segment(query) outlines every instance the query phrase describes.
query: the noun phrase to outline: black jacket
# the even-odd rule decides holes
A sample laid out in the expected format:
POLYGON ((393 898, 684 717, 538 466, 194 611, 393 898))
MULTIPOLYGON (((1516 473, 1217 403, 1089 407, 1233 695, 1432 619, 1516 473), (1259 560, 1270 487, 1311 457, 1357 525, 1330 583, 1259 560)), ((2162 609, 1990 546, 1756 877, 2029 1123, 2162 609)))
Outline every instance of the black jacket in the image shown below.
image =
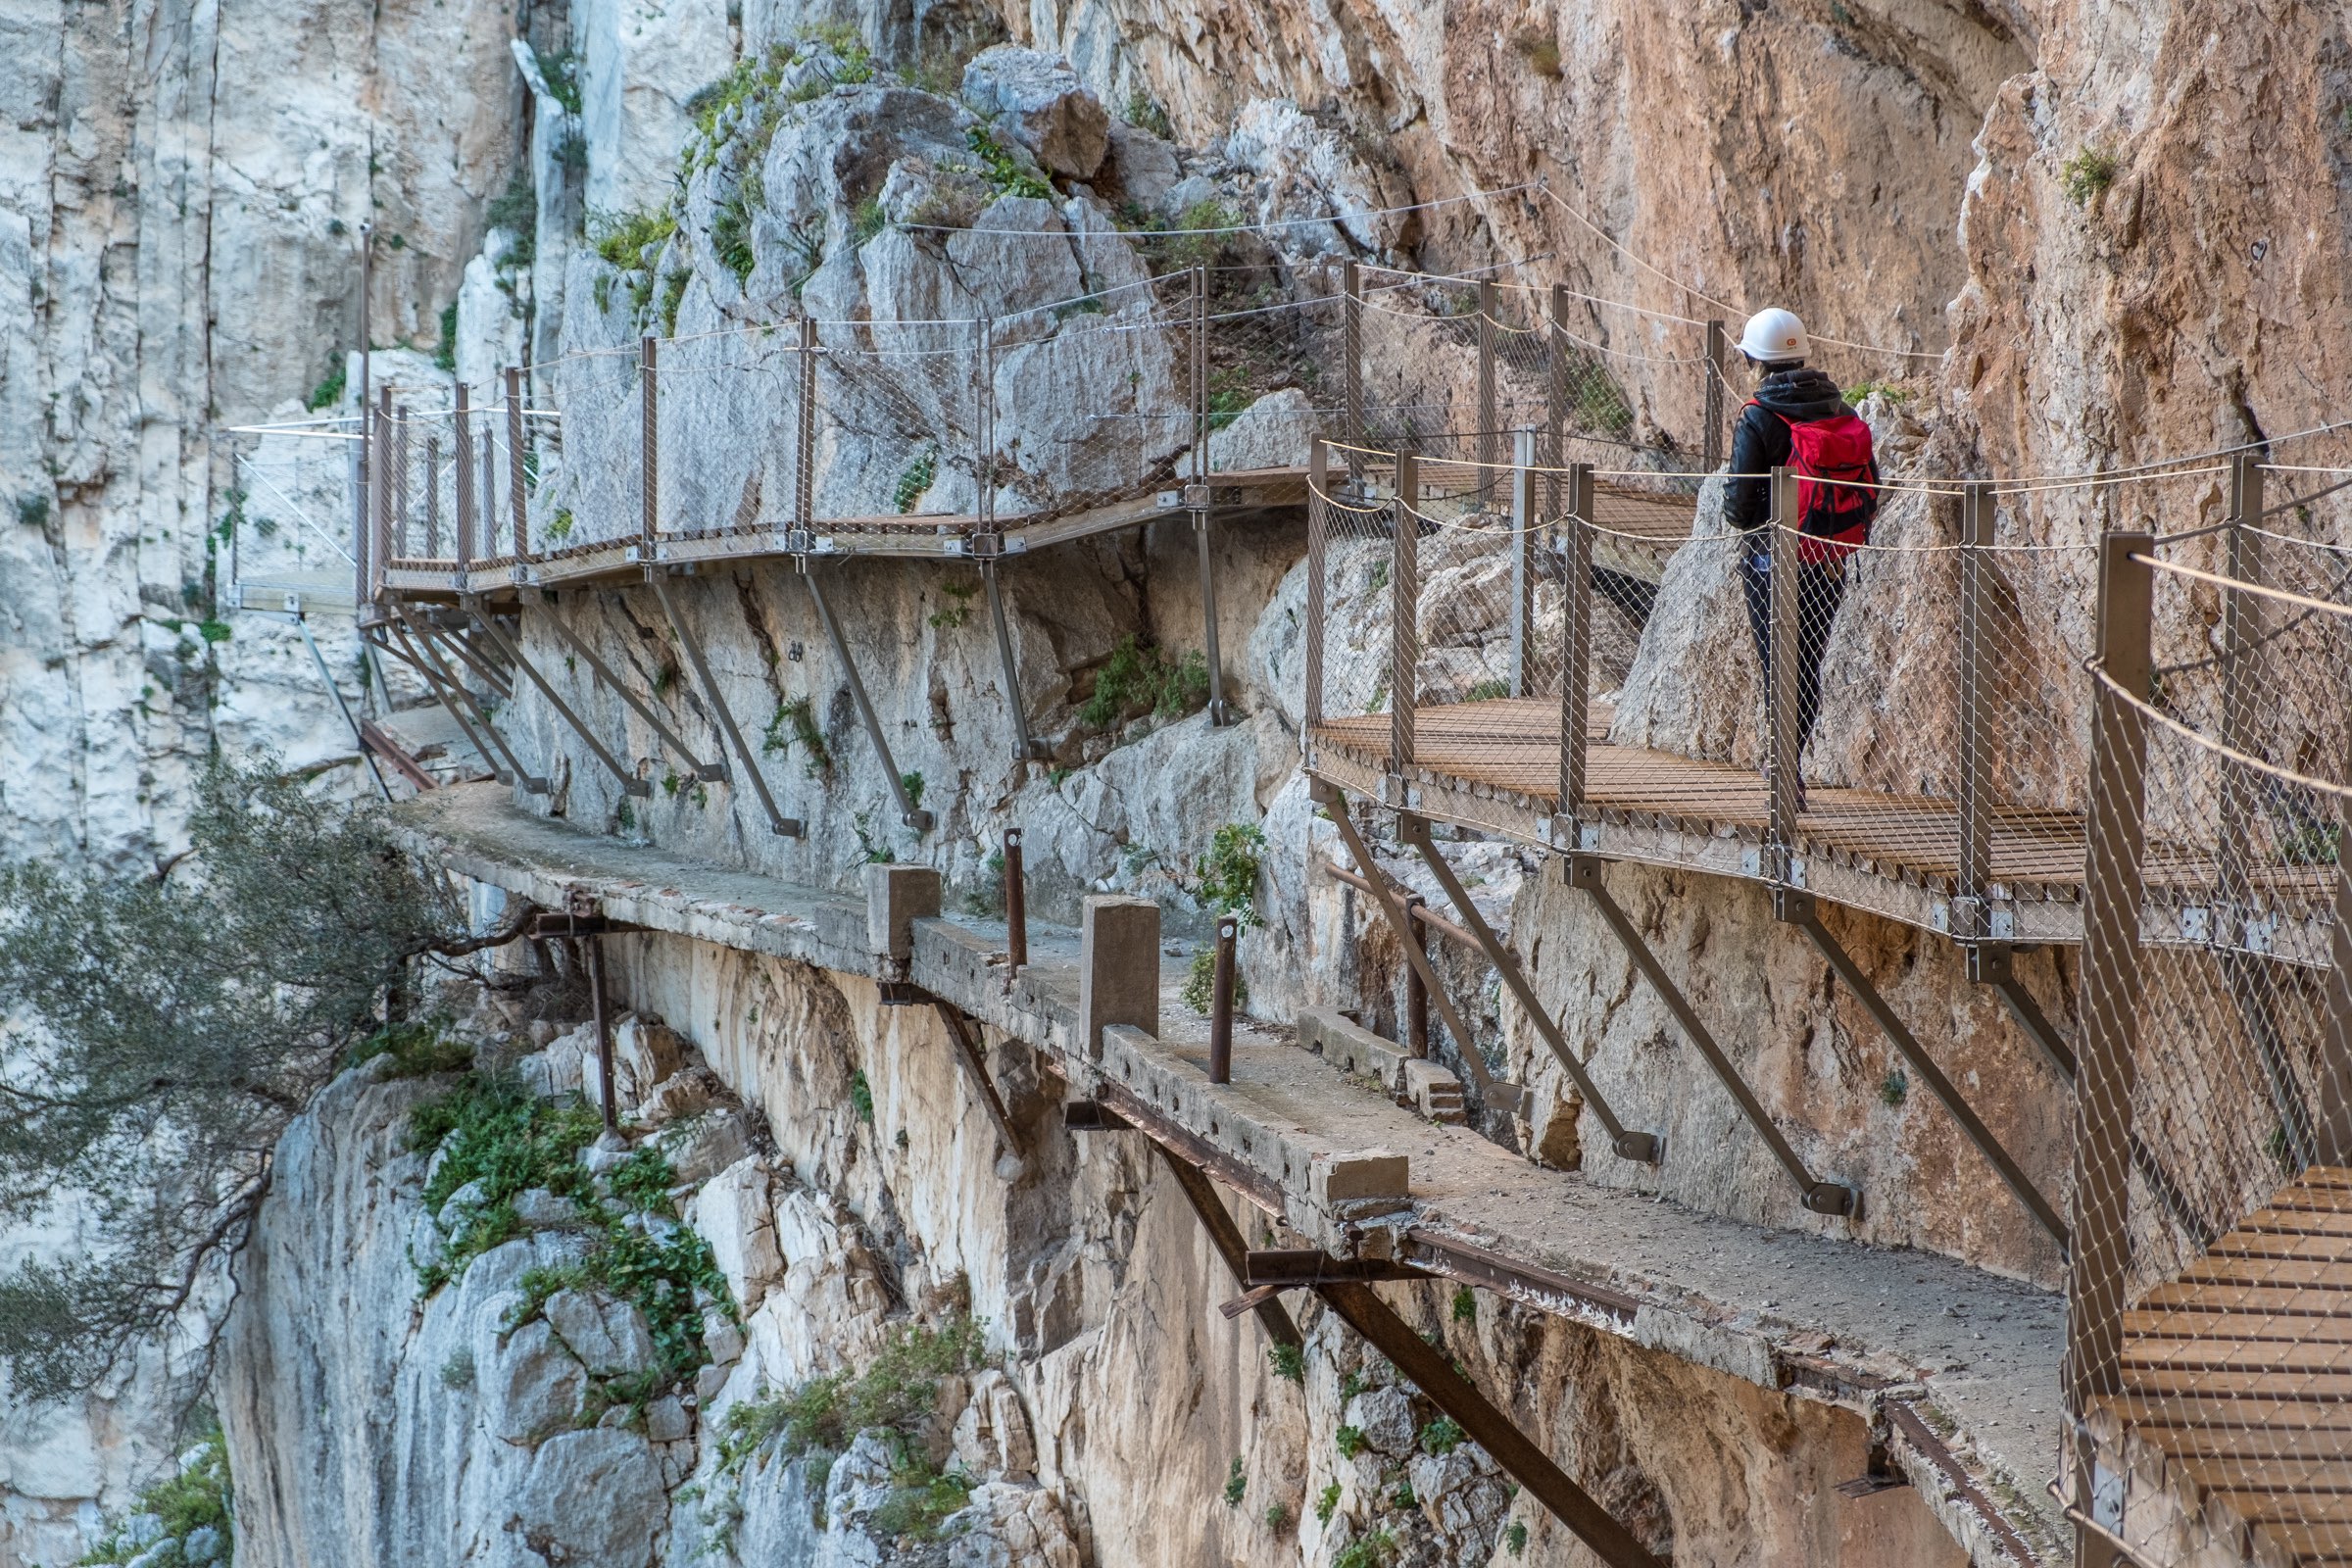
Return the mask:
POLYGON ((1788 463, 1792 440, 1784 418, 1804 422, 1825 419, 1849 411, 1837 385, 1825 372, 1808 368, 1772 372, 1761 381, 1754 395, 1756 406, 1744 407, 1735 429, 1731 453, 1731 472, 1757 476, 1732 480, 1727 518, 1736 529, 1751 530, 1766 526, 1771 516, 1769 469, 1788 463))

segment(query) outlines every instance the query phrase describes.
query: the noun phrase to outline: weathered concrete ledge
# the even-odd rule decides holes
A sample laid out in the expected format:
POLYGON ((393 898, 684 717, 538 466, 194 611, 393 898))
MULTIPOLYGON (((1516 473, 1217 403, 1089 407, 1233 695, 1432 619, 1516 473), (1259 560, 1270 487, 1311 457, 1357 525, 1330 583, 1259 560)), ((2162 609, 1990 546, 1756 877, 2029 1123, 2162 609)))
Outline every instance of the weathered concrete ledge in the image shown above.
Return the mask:
POLYGON ((1084 1048, 1076 933, 1032 925, 1029 966, 1007 982, 1001 926, 957 916, 908 918, 904 960, 877 952, 866 901, 682 860, 658 850, 583 834, 514 808, 501 788, 484 785, 436 791, 399 809, 416 848, 466 877, 553 907, 584 897, 610 916, 655 930, 872 978, 902 978, 1049 1054, 1076 1095, 1099 1096, 1186 1152, 1257 1204, 1338 1251, 1389 1253, 1762 1387, 1849 1408, 1886 1428, 1890 1451, 1977 1564, 2062 1561, 2063 1526, 2040 1484, 2057 1457, 2062 1303, 2056 1296, 1932 1253, 1876 1248, 1733 1221, 1532 1164, 1465 1129, 1432 1124, 1362 1086, 1278 1030, 1237 1026, 1231 1084, 1206 1082, 1206 1023, 1177 1002, 1186 962, 1162 956, 1159 1035, 1117 1024, 1104 1028, 1099 1060, 1084 1048))

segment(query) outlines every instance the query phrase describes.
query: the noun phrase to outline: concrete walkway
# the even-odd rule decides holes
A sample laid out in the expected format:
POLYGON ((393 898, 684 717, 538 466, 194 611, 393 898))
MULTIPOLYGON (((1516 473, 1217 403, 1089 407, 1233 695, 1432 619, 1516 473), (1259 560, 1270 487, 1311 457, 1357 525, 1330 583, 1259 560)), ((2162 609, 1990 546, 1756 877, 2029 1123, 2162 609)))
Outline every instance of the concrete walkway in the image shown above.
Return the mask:
MULTIPOLYGON (((1237 1026, 1231 1085, 1206 1082, 1207 1022, 1177 1000, 1189 962, 1163 958, 1160 1037, 1110 1029, 1099 1060, 1078 1048, 1079 946, 1074 932, 1031 924, 1031 963, 1010 988, 1004 982, 1002 924, 954 916, 917 922, 907 979, 993 1026, 1046 1049, 1078 1096, 1103 1097, 1190 1151, 1216 1176, 1336 1251, 1389 1250, 1414 1262, 1767 1388, 1846 1407, 1884 1425, 1892 1456, 1977 1564, 2062 1562, 2065 1529, 2043 1486, 2058 1461, 2061 1298, 1933 1253, 1876 1248, 1725 1219, 1531 1164, 1465 1128, 1430 1124, 1272 1028, 1237 1026)), ((503 787, 476 784, 436 791, 398 808, 418 849, 462 873, 556 909, 574 892, 593 898, 607 916, 678 935, 871 977, 865 902, 584 834, 515 808, 503 787)))

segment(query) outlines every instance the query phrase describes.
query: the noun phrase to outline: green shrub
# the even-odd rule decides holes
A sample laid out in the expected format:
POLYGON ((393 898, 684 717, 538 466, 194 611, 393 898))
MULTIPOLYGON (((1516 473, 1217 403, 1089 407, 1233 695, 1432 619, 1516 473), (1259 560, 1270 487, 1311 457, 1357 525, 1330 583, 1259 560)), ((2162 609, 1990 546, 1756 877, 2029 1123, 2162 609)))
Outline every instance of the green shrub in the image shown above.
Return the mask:
POLYGON ((1343 1458, 1352 1459, 1367 1446, 1367 1441, 1359 1428, 1351 1425, 1341 1425, 1335 1434, 1335 1444, 1343 1458))
POLYGON ((1270 1359, 1273 1370, 1278 1377, 1296 1384, 1303 1384, 1304 1358, 1302 1348, 1294 1345, 1278 1343, 1270 1348, 1270 1359))
POLYGON ((877 197, 869 196, 859 202, 853 212, 850 229, 850 238, 853 246, 861 246, 875 237, 888 225, 888 216, 877 197))
POLYGON ((44 494, 28 492, 18 497, 16 504, 16 513, 19 523, 24 526, 38 528, 45 527, 50 517, 51 508, 50 498, 44 494))
POLYGON ((757 198, 751 188, 754 182, 748 178, 717 207, 712 219, 710 234, 712 255, 739 282, 746 281, 758 263, 753 240, 753 208, 757 198))
POLYGON ((439 315, 439 341, 433 356, 433 363, 437 368, 447 372, 456 369, 456 356, 459 304, 454 298, 439 315))
POLYGON ((536 58, 539 69, 552 94, 566 113, 576 116, 582 113, 582 99, 578 76, 578 60, 573 52, 567 50, 549 54, 538 54, 536 58))
POLYGON ((936 453, 928 451, 915 458, 896 480, 893 492, 893 506, 900 514, 910 514, 935 481, 937 466, 936 453))
POLYGON ((1266 1525, 1269 1529, 1279 1533, 1286 1529, 1292 1520, 1286 1504, 1278 1500, 1269 1504, 1264 1511, 1263 1518, 1266 1525))
POLYGON ((349 1061, 354 1067, 379 1056, 390 1055, 394 1064, 381 1075, 391 1079, 413 1079, 462 1070, 471 1065, 473 1053, 469 1044, 448 1033, 444 1019, 391 1023, 355 1047, 349 1061))
POLYGON ((869 1127, 873 1126, 875 1118, 874 1103, 869 1083, 861 1069, 853 1073, 850 1089, 850 1100, 858 1120, 869 1127))
POLYGON ((1477 1315, 1476 1297, 1474 1292, 1469 1286, 1460 1286, 1453 1294, 1450 1300, 1450 1316, 1454 1322, 1475 1322, 1477 1315))
POLYGON ((828 747, 814 719, 812 703, 806 696, 781 702, 763 733, 762 750, 766 752, 782 752, 797 744, 803 749, 807 776, 816 778, 830 772, 832 761, 828 747))
POLYGON ((676 230, 675 216, 665 209, 652 212, 591 213, 588 220, 588 238, 596 254, 613 268, 625 271, 645 271, 654 265, 653 253, 669 240, 676 230))
POLYGON ((968 1503, 973 1482, 959 1472, 936 1472, 909 1446, 902 1446, 901 1463, 893 1467, 891 1494, 868 1516, 871 1533, 888 1540, 925 1543, 940 1540, 940 1526, 968 1503))
POLYGON ((927 623, 934 629, 950 630, 960 628, 968 617, 971 607, 970 601, 980 592, 978 584, 951 584, 942 585, 942 592, 953 602, 928 616, 927 623))
POLYGON ((1055 193, 1050 181, 1024 168, 989 125, 976 123, 967 131, 967 146, 981 162, 981 173, 1000 194, 1052 200, 1055 193))
POLYGON ((1238 916, 1245 929, 1256 923, 1254 901, 1266 843, 1262 830, 1256 824, 1236 822, 1221 825, 1213 832, 1210 848, 1196 859, 1194 869, 1197 880, 1196 898, 1216 914, 1238 916))
POLYGON ((1395 1487, 1388 1498, 1391 1507, 1400 1511, 1408 1511, 1418 1506, 1418 1500, 1408 1481, 1401 1481, 1395 1487))
POLYGON ((1394 1535, 1384 1528, 1351 1542, 1331 1560, 1331 1568, 1384 1568, 1394 1561, 1397 1544, 1394 1535))
POLYGON ((669 271, 663 276, 657 315, 663 336, 675 336, 677 318, 682 303, 683 295, 692 275, 689 270, 681 269, 669 271))
POLYGON ((1529 1537, 1528 1528, 1524 1522, 1515 1521, 1504 1531, 1504 1539, 1511 1556, 1516 1557, 1523 1555, 1529 1537))
POLYGON ((1342 1485, 1335 1481, 1325 1487, 1318 1497, 1314 1510, 1319 1524, 1327 1527, 1336 1511, 1342 1495, 1342 1485))
POLYGON ((78 1565, 120 1565, 138 1559, 161 1562, 175 1568, 184 1561, 175 1547, 162 1547, 159 1543, 179 1541, 200 1528, 218 1531, 223 1553, 215 1560, 221 1568, 228 1568, 232 1527, 232 1490, 223 1435, 217 1421, 207 1426, 177 1473, 141 1492, 128 1517, 153 1516, 161 1527, 148 1543, 125 1534, 126 1519, 116 1522, 98 1544, 76 1561, 78 1565), (160 1549, 167 1554, 160 1558, 149 1555, 160 1549))
POLYGON ((1130 93, 1122 116, 1129 123, 1164 140, 1174 140, 1174 132, 1170 119, 1160 104, 1139 86, 1130 93))
POLYGON ((1232 1460, 1222 1494, 1227 1507, 1237 1509, 1246 1494, 1247 1485, 1243 1458, 1237 1454, 1232 1460))
POLYGON ((1467 1439, 1464 1430, 1450 1417, 1442 1415, 1425 1424, 1419 1435, 1419 1444, 1425 1453, 1441 1456, 1449 1454, 1467 1439))
MULTIPOLYGON (((1189 1008, 1205 1016, 1212 1012, 1214 1002, 1215 956, 1213 946, 1204 945, 1195 953, 1180 998, 1189 1008)), ((1248 1000, 1247 983, 1237 964, 1233 980, 1233 1005, 1237 1011, 1245 1010, 1248 1000)))
POLYGON ((2084 147, 2060 166, 2060 184, 2066 196, 2079 207, 2086 205, 2112 187, 2120 172, 2119 160, 2111 151, 2096 147, 2084 147))
POLYGON ((1880 1097, 1884 1103, 1891 1107, 1903 1104, 1907 1098, 1908 1082, 1906 1073, 1899 1067, 1888 1071, 1880 1088, 1880 1097))
POLYGON ((1132 634, 1125 636, 1098 673, 1093 694, 1079 710, 1079 721, 1096 730, 1106 729, 1133 713, 1149 712, 1163 717, 1180 715, 1204 707, 1209 689, 1205 660, 1197 650, 1173 660, 1155 645, 1144 643, 1132 634))
POLYGON ((1463 698, 1465 702, 1474 703, 1506 698, 1510 696, 1510 687, 1507 681, 1495 677, 1478 682, 1470 687, 1463 698))
POLYGON ((306 410, 316 412, 338 403, 344 395, 347 376, 347 364, 342 356, 338 355, 328 373, 312 391, 306 400, 306 410))

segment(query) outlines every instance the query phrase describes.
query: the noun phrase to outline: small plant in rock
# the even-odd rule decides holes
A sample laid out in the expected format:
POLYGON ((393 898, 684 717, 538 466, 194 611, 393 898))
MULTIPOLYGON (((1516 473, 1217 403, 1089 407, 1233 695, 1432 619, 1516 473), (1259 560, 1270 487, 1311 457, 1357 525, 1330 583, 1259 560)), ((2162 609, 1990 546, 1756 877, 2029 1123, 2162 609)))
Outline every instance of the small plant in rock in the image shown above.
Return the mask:
POLYGON ((888 215, 878 198, 869 196, 858 203, 853 213, 850 225, 850 238, 853 246, 862 246, 879 235, 888 224, 888 215))
POLYGON ((1050 200, 1055 195, 1049 181, 1024 167, 987 124, 975 124, 967 132, 967 146, 980 161, 982 173, 1000 194, 1050 200))
POLYGON ((1467 1286, 1458 1287, 1451 1297, 1449 1309, 1452 1321, 1457 1322, 1475 1323, 1477 1316, 1476 1293, 1467 1286))
POLYGON ((566 113, 577 116, 582 112, 582 96, 578 78, 578 59, 570 50, 535 55, 539 71, 551 93, 566 113))
POLYGON ((391 1065, 380 1073, 386 1079, 415 1079, 462 1070, 472 1064, 473 1049, 468 1043, 449 1032, 446 1018, 390 1023, 355 1047, 348 1061, 353 1067, 381 1056, 391 1056, 391 1065))
POLYGON ((543 542, 552 545, 562 545, 569 539, 575 527, 575 517, 568 509, 559 509, 541 530, 543 542))
POLYGON ((1302 1385, 1304 1373, 1304 1356, 1302 1347, 1279 1343, 1271 1347, 1269 1354, 1272 1368, 1275 1374, 1284 1380, 1302 1385))
POLYGON ((1131 124, 1164 140, 1174 140, 1174 129, 1165 109, 1144 89, 1139 87, 1130 92, 1122 117, 1131 124))
POLYGON ((1451 1417, 1440 1416, 1424 1425, 1419 1434, 1419 1443, 1424 1452, 1438 1456, 1449 1454, 1467 1439, 1464 1430, 1451 1417))
POLYGON ((812 704, 808 698, 801 697, 780 702, 763 734, 762 751, 782 752, 797 744, 802 749, 807 776, 816 779, 830 772, 833 761, 823 736, 815 721, 812 704))
POLYGON ((444 1387, 453 1390, 462 1390, 472 1386, 476 1373, 475 1360, 470 1348, 461 1347, 447 1358, 440 1370, 439 1377, 444 1387))
POLYGON ((869 1083, 861 1069, 853 1073, 850 1088, 850 1101, 858 1120, 869 1128, 873 1126, 875 1118, 874 1102, 869 1083))
POLYGON ((1291 1522, 1290 1510, 1284 1502, 1278 1500, 1269 1504, 1263 1514, 1264 1522, 1269 1529, 1278 1533, 1285 1531, 1291 1522))
POLYGON ((889 864, 895 862, 895 852, 883 838, 877 835, 875 818, 880 808, 878 805, 854 813, 852 821, 853 831, 858 843, 862 862, 870 864, 889 864))
POLYGON ((306 410, 316 412, 340 402, 345 392, 347 371, 346 363, 339 355, 328 373, 312 391, 306 399, 306 410))
POLYGON ((1891 1107, 1903 1105, 1907 1098, 1908 1084, 1907 1074, 1899 1067, 1889 1071, 1883 1080, 1878 1094, 1884 1103, 1891 1107))
POLYGON ((1395 1560, 1397 1544, 1396 1537, 1384 1528, 1352 1541, 1331 1559, 1331 1568, 1385 1568, 1395 1560))
POLYGON ((753 213, 759 200, 756 176, 749 176, 714 210, 710 229, 710 248, 715 259, 740 282, 747 280, 757 265, 757 255, 753 240, 753 213))
POLYGON ((1129 715, 1146 712, 1164 719, 1194 711, 1206 703, 1208 683, 1205 660, 1197 650, 1174 660, 1157 647, 1131 634, 1122 639, 1097 675, 1094 692, 1079 710, 1079 721, 1096 730, 1106 730, 1129 715))
POLYGON ((898 477, 893 490, 893 506, 900 514, 911 514, 935 481, 937 468, 936 453, 927 451, 915 458, 898 477))
POLYGON ((228 1568, 231 1546, 233 1497, 224 1439, 218 1422, 208 1422, 197 1442, 183 1456, 177 1473, 142 1492, 126 1517, 114 1523, 96 1546, 76 1560, 77 1568, 137 1562, 167 1568, 208 1564, 228 1568))
POLYGON ((1399 1481, 1388 1495, 1389 1506, 1399 1511, 1410 1511, 1418 1506, 1418 1500, 1409 1481, 1399 1481))
POLYGON ((1335 1433, 1335 1445, 1342 1457, 1351 1459, 1364 1450, 1368 1442, 1361 1430, 1353 1425, 1341 1425, 1335 1433))
POLYGON ((2120 172, 2120 162, 2113 152, 2100 147, 2085 146, 2062 164, 2059 172, 2061 187, 2067 198, 2079 207, 2085 206, 2112 187, 2120 172))
POLYGON ((978 584, 942 584, 942 592, 953 602, 928 616, 928 624, 934 629, 958 629, 966 622, 971 609, 971 601, 979 591, 978 584))
POLYGON ((1314 1506, 1314 1511, 1319 1525, 1328 1526, 1338 1507, 1342 1494, 1342 1484, 1334 1480, 1322 1490, 1314 1506))
POLYGON ((444 372, 455 371, 458 322, 458 303, 454 298, 442 311, 439 318, 440 339, 433 356, 433 365, 444 372))
POLYGON ((1230 1509, 1238 1509, 1246 1494, 1247 1482, 1242 1455, 1235 1455, 1232 1460, 1222 1494, 1226 1504, 1230 1509))
POLYGON ((1504 1540, 1511 1556, 1515 1558, 1523 1555, 1529 1537, 1528 1527, 1522 1521, 1513 1521, 1504 1533, 1504 1540))
POLYGON ((1474 703, 1507 698, 1510 694, 1510 688, 1507 681, 1495 677, 1477 682, 1466 691, 1464 702, 1474 703))

